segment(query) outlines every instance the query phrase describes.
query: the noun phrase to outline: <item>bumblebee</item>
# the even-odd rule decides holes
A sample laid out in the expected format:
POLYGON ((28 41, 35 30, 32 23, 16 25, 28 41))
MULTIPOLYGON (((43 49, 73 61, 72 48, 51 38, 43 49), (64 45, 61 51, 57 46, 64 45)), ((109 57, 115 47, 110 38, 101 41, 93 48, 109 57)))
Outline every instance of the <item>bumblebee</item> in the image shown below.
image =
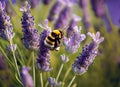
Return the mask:
POLYGON ((63 38, 64 33, 60 30, 53 30, 50 35, 45 38, 44 44, 52 50, 54 50, 58 51, 60 49, 61 41, 63 38))

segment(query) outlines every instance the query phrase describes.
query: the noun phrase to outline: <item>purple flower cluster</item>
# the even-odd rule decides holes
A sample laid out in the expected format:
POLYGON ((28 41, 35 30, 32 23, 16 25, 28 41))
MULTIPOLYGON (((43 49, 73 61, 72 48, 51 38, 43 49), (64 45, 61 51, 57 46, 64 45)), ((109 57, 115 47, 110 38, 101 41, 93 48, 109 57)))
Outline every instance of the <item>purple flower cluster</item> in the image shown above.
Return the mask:
POLYGON ((33 81, 32 78, 29 73, 30 69, 30 68, 23 66, 21 70, 21 80, 24 86, 25 87, 34 87, 33 81))
POLYGON ((57 0, 50 10, 48 17, 48 20, 51 21, 52 21, 56 19, 56 15, 57 17, 58 15, 62 9, 62 7, 63 1, 61 0, 57 0))
POLYGON ((22 21, 23 35, 24 35, 22 39, 23 41, 23 43, 27 49, 33 49, 34 50, 39 48, 39 36, 38 32, 35 28, 34 23, 34 17, 31 15, 30 10, 30 6, 27 1, 24 6, 20 9, 23 13, 22 20, 20 21, 22 21))
POLYGON ((37 63, 38 68, 42 71, 50 71, 51 70, 50 65, 50 52, 49 54, 50 49, 47 47, 46 46, 44 43, 45 38, 49 35, 51 30, 48 26, 48 20, 45 21, 45 26, 40 25, 40 27, 42 27, 44 29, 40 36, 40 43, 39 52, 38 56, 37 63))
POLYGON ((68 23, 70 16, 70 8, 71 7, 68 6, 64 7, 64 8, 60 13, 59 17, 56 21, 54 25, 54 29, 57 29, 62 28, 68 25, 68 23))
POLYGON ((73 13, 72 19, 69 24, 69 26, 67 30, 67 37, 70 38, 74 33, 74 27, 77 26, 78 22, 82 19, 80 17, 74 14, 73 13))
POLYGON ((0 37, 4 39, 9 41, 13 39, 11 38, 13 38, 15 34, 13 32, 13 28, 11 23, 10 22, 10 18, 6 13, 4 10, 5 10, 5 3, 1 3, 0 1, 0 37))
POLYGON ((89 14, 88 7, 89 0, 79 0, 79 4, 82 9, 84 17, 83 18, 83 23, 86 29, 89 29, 91 25, 90 22, 90 18, 89 14))
POLYGON ((89 31, 88 35, 92 37, 92 42, 84 47, 83 48, 81 55, 77 57, 76 61, 75 59, 73 66, 72 64, 72 70, 77 74, 82 74, 86 72, 91 64, 92 64, 94 60, 97 55, 98 49, 100 43, 103 42, 104 38, 102 36, 100 39, 100 32, 97 32, 96 35, 94 33, 90 33, 89 31))
POLYGON ((105 8, 104 10, 105 6, 104 8, 105 2, 107 0, 91 0, 91 2, 92 8, 94 12, 97 17, 101 17, 105 15, 105 8))
POLYGON ((64 40, 64 44, 67 52, 73 53, 77 52, 77 51, 80 46, 80 43, 87 37, 83 34, 81 34, 81 29, 76 26, 74 28, 74 32, 72 36, 69 38, 65 37, 64 40))

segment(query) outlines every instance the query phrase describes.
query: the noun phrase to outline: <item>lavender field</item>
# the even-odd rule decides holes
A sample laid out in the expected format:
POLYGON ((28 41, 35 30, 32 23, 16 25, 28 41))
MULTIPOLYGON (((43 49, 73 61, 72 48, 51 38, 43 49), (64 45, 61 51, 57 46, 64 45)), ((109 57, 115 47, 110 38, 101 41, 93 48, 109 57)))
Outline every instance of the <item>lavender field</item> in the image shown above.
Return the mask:
POLYGON ((120 87, 120 10, 119 12, 120 6, 120 0, 0 0, 0 87, 120 87))

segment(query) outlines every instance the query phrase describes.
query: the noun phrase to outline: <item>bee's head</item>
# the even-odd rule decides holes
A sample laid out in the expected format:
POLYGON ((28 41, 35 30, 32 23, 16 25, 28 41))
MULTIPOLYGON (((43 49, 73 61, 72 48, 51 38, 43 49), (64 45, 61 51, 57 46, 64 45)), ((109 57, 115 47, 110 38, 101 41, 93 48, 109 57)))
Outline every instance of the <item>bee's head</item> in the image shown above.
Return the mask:
POLYGON ((59 29, 61 36, 62 39, 64 35, 64 32, 60 30, 59 29))

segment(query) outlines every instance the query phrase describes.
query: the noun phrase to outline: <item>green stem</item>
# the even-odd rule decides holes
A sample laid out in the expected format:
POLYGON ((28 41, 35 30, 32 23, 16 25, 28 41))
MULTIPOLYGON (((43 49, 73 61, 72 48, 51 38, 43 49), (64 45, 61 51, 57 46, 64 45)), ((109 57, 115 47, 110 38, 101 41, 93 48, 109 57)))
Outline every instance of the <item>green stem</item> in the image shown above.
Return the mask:
POLYGON ((71 86, 76 77, 76 75, 74 75, 68 86, 68 87, 72 87, 71 86))
MULTIPOLYGON (((20 78, 20 74, 19 69, 17 63, 17 61, 15 55, 15 50, 14 52, 12 48, 12 53, 14 60, 16 68, 16 69, 18 73, 19 78, 20 78)), ((9 41, 11 46, 12 46, 12 41, 9 41)))
POLYGON ((32 52, 33 58, 32 56, 33 62, 33 77, 34 83, 34 87, 36 86, 35 75, 35 64, 34 55, 34 51, 32 52))
POLYGON ((25 62, 21 52, 18 46, 17 45, 17 49, 21 58, 23 64, 25 64, 25 62))
POLYGON ((49 86, 48 85, 48 80, 45 85, 45 87, 49 86))
POLYGON ((40 73, 40 75, 41 87, 43 87, 43 80, 42 73, 40 73))
POLYGON ((62 63, 57 76, 56 79, 57 82, 58 80, 60 75, 63 68, 64 64, 62 63))
POLYGON ((63 81, 64 83, 71 70, 71 68, 70 66, 66 73, 63 79, 63 81))
MULTIPOLYGON (((66 73, 64 77, 62 82, 65 82, 65 81, 71 70, 71 68, 70 66, 66 73)), ((65 83, 63 83, 62 86, 63 87, 64 87, 65 83)))

